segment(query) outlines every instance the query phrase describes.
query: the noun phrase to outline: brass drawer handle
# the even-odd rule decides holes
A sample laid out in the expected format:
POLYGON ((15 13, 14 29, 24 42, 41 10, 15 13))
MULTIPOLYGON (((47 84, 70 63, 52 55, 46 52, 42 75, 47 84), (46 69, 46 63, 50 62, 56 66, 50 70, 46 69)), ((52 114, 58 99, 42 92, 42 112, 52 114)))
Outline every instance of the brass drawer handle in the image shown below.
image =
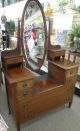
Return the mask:
POLYGON ((22 85, 24 86, 23 87, 25 88, 29 85, 26 83, 22 85))
POLYGON ((29 96, 29 94, 30 93, 27 92, 23 93, 24 98, 25 96, 29 96))

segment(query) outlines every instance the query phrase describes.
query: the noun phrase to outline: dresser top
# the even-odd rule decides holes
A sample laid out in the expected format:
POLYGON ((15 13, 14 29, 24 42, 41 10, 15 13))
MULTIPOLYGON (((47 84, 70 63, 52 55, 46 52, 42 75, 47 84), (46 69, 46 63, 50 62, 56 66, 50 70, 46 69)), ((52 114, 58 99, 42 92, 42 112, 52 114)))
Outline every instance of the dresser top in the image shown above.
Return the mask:
POLYGON ((48 61, 51 63, 58 66, 59 67, 64 69, 67 70, 69 69, 78 67, 78 64, 70 61, 68 60, 57 60, 53 61, 48 61))
POLYGON ((22 67, 24 68, 17 67, 16 68, 12 68, 7 70, 7 72, 5 72, 5 75, 7 79, 9 82, 10 83, 12 84, 15 83, 25 80, 27 80, 35 78, 35 76, 28 68, 22 67))

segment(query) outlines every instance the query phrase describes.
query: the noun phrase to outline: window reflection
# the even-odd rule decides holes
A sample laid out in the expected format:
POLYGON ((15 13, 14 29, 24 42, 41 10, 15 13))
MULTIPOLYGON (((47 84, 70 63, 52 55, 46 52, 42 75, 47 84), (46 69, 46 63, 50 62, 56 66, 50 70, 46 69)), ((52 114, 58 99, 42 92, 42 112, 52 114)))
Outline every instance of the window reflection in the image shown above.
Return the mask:
POLYGON ((64 14, 58 14, 54 16, 54 21, 53 28, 55 31, 54 35, 55 34, 54 38, 55 36, 55 42, 53 43, 57 44, 61 44, 59 45, 64 46, 67 44, 67 35, 69 30, 71 29, 72 25, 73 16, 72 15, 64 14))

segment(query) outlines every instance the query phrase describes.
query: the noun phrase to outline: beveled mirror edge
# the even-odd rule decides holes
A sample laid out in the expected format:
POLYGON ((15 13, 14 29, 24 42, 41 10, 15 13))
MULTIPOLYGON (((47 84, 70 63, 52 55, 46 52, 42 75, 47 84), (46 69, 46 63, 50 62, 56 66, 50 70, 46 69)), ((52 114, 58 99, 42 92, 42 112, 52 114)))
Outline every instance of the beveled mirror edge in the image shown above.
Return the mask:
POLYGON ((26 1, 23 11, 22 15, 21 24, 21 46, 24 59, 26 61, 26 65, 27 63, 29 67, 30 65, 28 63, 25 53, 23 41, 23 37, 24 23, 24 17, 26 9, 28 6, 28 5, 31 1, 35 1, 38 5, 40 9, 43 19, 44 29, 45 40, 44 41, 44 52, 42 61, 40 63, 36 69, 35 69, 31 67, 31 69, 35 71, 35 70, 39 70, 41 67, 44 61, 47 49, 48 45, 47 47, 47 33, 46 20, 45 16, 41 3, 37 0, 29 0, 27 1, 26 1))

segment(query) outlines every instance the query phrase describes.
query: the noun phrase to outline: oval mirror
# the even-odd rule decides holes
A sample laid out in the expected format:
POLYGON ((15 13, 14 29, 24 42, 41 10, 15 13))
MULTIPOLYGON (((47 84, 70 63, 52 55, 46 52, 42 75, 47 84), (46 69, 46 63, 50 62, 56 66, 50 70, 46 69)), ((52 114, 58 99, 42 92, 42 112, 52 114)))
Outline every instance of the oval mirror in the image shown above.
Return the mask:
POLYGON ((26 63, 28 66, 29 67, 33 70, 39 70, 41 67, 44 61, 45 56, 46 52, 47 38, 46 33, 47 35, 46 30, 46 22, 45 17, 42 6, 38 0, 28 0, 25 5, 24 8, 22 16, 21 25, 21 41, 22 49, 26 63))

